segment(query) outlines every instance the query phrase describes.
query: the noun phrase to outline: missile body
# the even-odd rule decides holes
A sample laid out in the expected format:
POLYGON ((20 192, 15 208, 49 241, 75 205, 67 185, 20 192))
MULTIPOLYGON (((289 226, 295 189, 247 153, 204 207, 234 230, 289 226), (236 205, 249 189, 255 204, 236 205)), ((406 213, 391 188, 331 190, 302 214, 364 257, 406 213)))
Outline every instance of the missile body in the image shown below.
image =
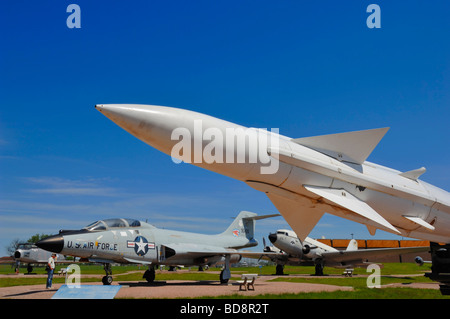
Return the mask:
POLYGON ((425 172, 424 168, 403 173, 365 160, 387 131, 386 128, 294 139, 278 134, 277 130, 268 130, 249 128, 193 111, 162 106, 121 104, 96 105, 97 110, 131 134, 153 147, 171 156, 175 163, 182 161, 246 182, 250 186, 265 193, 297 234, 303 241, 325 212, 365 224, 372 235, 379 229, 404 236, 442 242, 450 242, 450 196, 448 192, 421 181, 418 177, 425 172))
MULTIPOLYGON (((144 142, 166 154, 171 155, 174 162, 182 161, 243 181, 256 179, 257 181, 262 166, 268 166, 260 162, 256 152, 262 150, 267 162, 268 159, 267 148, 252 150, 252 146, 262 144, 266 140, 270 140, 270 132, 249 128, 199 113, 186 110, 168 107, 148 105, 96 105, 96 109, 128 132, 144 142)), ((290 165, 283 164, 277 170, 277 174, 268 174, 273 184, 279 186, 288 175, 290 170, 290 165)))

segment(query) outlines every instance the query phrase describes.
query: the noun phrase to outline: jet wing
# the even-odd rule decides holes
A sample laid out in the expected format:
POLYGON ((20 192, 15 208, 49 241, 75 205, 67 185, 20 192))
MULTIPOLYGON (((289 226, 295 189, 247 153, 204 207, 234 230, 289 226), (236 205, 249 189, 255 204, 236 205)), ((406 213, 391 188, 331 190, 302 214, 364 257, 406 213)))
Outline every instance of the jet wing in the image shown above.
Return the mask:
POLYGON ((208 256, 223 255, 236 253, 236 249, 229 249, 218 246, 213 246, 205 244, 206 245, 195 244, 185 243, 187 244, 181 243, 176 244, 170 244, 166 246, 174 250, 178 254, 186 254, 193 255, 197 257, 208 256))
MULTIPOLYGON (((257 258, 266 257, 266 258, 282 256, 284 254, 272 252, 258 252, 240 251, 233 249, 228 249, 215 246, 206 246, 202 248, 199 247, 195 250, 184 250, 183 253, 197 258, 203 257, 222 256, 229 255, 233 255, 237 254, 247 258, 257 258)), ((131 263, 144 264, 151 264, 151 262, 146 262, 146 261, 128 258, 123 258, 127 261, 131 263)), ((166 246, 179 251, 182 245, 178 244, 179 245, 174 245, 166 246)))
POLYGON ((275 257, 282 256, 282 253, 272 252, 261 252, 245 251, 241 251, 234 249, 225 248, 217 246, 202 245, 194 244, 174 244, 166 246, 173 249, 177 252, 190 255, 194 257, 207 257, 216 256, 235 255, 235 254, 250 258, 259 258, 262 256, 270 256, 275 257))
POLYGON ((273 252, 256 252, 242 251, 238 251, 237 254, 238 254, 245 258, 262 259, 271 260, 275 258, 286 257, 287 257, 287 255, 283 253, 273 252))
POLYGON ((143 260, 138 260, 124 257, 125 260, 131 263, 141 264, 145 264, 148 265, 152 264, 152 262, 148 262, 143 260))
MULTIPOLYGON (((32 259, 26 259, 18 258, 20 259, 11 260, 10 264, 11 263, 15 263, 17 261, 24 263, 37 264, 47 264, 48 262, 48 260, 43 261, 41 260, 36 260, 36 261, 32 259)), ((72 260, 62 260, 60 261, 55 261, 55 264, 69 264, 78 263, 78 261, 72 260)))
POLYGON ((398 255, 410 253, 418 253, 428 251, 430 247, 408 247, 404 248, 391 248, 369 249, 362 249, 350 251, 343 251, 325 252, 321 254, 325 262, 339 262, 362 261, 371 258, 381 257, 393 255, 398 255))
MULTIPOLYGON (((242 252, 235 249, 216 246, 196 244, 182 243, 175 244, 165 245, 174 250, 178 254, 190 255, 192 257, 202 257, 221 256, 237 254, 242 254, 242 252)), ((262 253, 254 253, 257 254, 262 255, 262 253)), ((248 253, 252 252, 245 252, 248 253)))
POLYGON ((261 256, 270 257, 279 257, 284 255, 283 253, 269 252, 253 252, 249 251, 229 250, 221 250, 219 249, 215 251, 206 250, 204 251, 190 251, 187 253, 200 256, 231 255, 241 255, 242 257, 249 258, 260 258, 261 256))

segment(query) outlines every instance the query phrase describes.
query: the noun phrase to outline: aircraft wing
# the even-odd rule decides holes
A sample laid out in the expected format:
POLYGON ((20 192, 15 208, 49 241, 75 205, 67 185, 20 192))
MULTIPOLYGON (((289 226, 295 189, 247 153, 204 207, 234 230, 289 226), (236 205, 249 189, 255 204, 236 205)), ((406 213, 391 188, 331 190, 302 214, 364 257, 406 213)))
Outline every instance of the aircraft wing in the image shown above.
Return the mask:
POLYGON ((195 251, 197 252, 190 252, 188 253, 193 254, 204 257, 213 256, 238 255, 239 255, 245 258, 259 259, 272 260, 276 258, 279 258, 286 257, 286 254, 273 252, 259 252, 241 251, 235 250, 237 251, 227 251, 207 252, 209 253, 195 251))
POLYGON ((256 252, 242 251, 238 251, 237 254, 238 254, 245 258, 259 259, 272 260, 276 258, 288 257, 287 256, 287 255, 283 253, 271 252, 256 252))
POLYGON ((253 258, 261 258, 261 256, 269 258, 269 256, 274 257, 278 257, 283 255, 282 253, 272 252, 264 252, 242 251, 234 249, 223 248, 218 246, 213 246, 193 244, 174 244, 172 245, 168 245, 168 247, 173 249, 176 251, 191 255, 191 256, 200 257, 222 256, 229 255, 241 255, 242 257, 253 258))
MULTIPOLYGON (((8 263, 14 263, 18 261, 22 263, 31 264, 47 264, 48 262, 48 260, 44 261, 42 260, 24 259, 14 259, 16 260, 12 260, 8 263)), ((68 264, 77 263, 80 261, 70 260, 62 260, 60 261, 55 261, 55 264, 68 264)))
POLYGON ((218 246, 213 246, 205 244, 205 245, 198 244, 184 243, 176 243, 170 244, 165 246, 175 250, 179 254, 189 255, 193 257, 208 257, 222 255, 226 255, 239 254, 239 251, 235 249, 230 249, 218 246))
POLYGON ((139 260, 128 258, 123 258, 127 261, 131 263, 141 264, 145 264, 148 265, 152 264, 152 262, 142 261, 144 260, 139 260))
POLYGON ((398 255, 410 253, 418 253, 428 251, 429 247, 422 246, 424 247, 416 247, 394 248, 365 249, 354 250, 352 251, 342 251, 326 252, 322 253, 324 261, 341 262, 346 262, 359 260, 360 261, 371 258, 382 257, 392 255, 398 255))
POLYGON ((203 251, 190 251, 187 253, 200 256, 205 256, 226 255, 241 255, 242 257, 249 258, 255 258, 268 257, 266 258, 275 257, 279 257, 284 255, 283 253, 269 252, 253 252, 249 251, 229 250, 220 250, 220 249, 216 251, 209 251, 211 250, 203 251))

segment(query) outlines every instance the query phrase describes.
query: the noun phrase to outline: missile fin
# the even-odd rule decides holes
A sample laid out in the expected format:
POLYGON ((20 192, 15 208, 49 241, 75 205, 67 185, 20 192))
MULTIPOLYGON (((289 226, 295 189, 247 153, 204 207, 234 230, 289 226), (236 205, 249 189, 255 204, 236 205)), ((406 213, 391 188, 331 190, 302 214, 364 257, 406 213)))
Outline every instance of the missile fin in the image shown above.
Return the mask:
POLYGON ((399 174, 399 175, 412 180, 417 181, 418 177, 419 177, 426 172, 426 168, 425 167, 421 167, 421 168, 405 172, 399 174))
POLYGON ((354 196, 350 193, 343 189, 337 189, 322 187, 313 186, 307 185, 303 185, 305 189, 328 200, 357 214, 364 217, 369 220, 373 223, 377 225, 377 227, 387 229, 396 233, 400 234, 400 232, 384 218, 368 205, 368 204, 354 196))
POLYGON ((409 216, 403 215, 403 217, 417 224, 430 230, 435 230, 435 227, 428 223, 426 221, 419 217, 409 216))
POLYGON ((365 161, 389 129, 389 127, 382 128, 334 134, 292 139, 293 142, 315 150, 342 161, 353 162, 351 163, 361 164, 365 161))
POLYGON ((301 241, 305 240, 311 231, 324 214, 325 212, 311 207, 311 202, 308 198, 281 188, 265 183, 253 181, 245 181, 249 186, 257 190, 264 192, 291 227, 301 241))
POLYGON ((370 234, 370 235, 374 236, 376 232, 377 228, 376 230, 376 227, 370 225, 366 225, 367 228, 370 234))

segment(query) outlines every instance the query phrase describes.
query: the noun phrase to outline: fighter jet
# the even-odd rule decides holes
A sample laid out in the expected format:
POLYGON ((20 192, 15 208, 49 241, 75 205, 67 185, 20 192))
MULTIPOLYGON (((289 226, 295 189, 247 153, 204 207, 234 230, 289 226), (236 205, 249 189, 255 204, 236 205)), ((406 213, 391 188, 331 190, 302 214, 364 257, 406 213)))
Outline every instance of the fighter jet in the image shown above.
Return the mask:
POLYGON ((398 255, 415 252, 416 253, 428 251, 428 247, 385 248, 375 249, 365 249, 359 250, 357 242, 355 239, 350 240, 346 250, 338 250, 332 247, 311 238, 307 237, 302 243, 294 231, 285 229, 281 229, 274 233, 270 234, 268 237, 270 241, 275 247, 265 245, 264 252, 272 252, 267 257, 277 264, 276 269, 276 274, 282 276, 284 265, 305 266, 315 265, 315 275, 322 277, 324 266, 339 268, 344 268, 348 269, 356 267, 363 267, 368 265, 367 260, 369 258, 383 257, 393 255, 398 255), (272 254, 277 252, 278 255, 272 254))
MULTIPOLYGON (((33 269, 33 265, 38 264, 47 264, 50 257, 51 257, 52 253, 42 249, 38 248, 35 244, 31 243, 19 243, 14 254, 15 263, 17 270, 21 263, 27 263, 27 272, 31 273, 33 269)), ((57 263, 63 263, 74 262, 66 260, 65 256, 57 254, 57 263)))
POLYGON ((236 217, 232 223, 223 233, 215 235, 206 235, 172 230, 160 229, 148 223, 128 218, 118 219, 117 218, 100 220, 92 223, 80 230, 70 231, 62 231, 58 234, 44 239, 38 242, 37 246, 48 251, 79 257, 90 261, 104 264, 106 274, 102 280, 103 284, 108 285, 113 281, 111 274, 111 263, 132 263, 149 265, 143 277, 149 282, 153 282, 155 278, 155 269, 160 265, 176 266, 180 265, 189 266, 209 266, 219 263, 224 263, 224 268, 220 274, 220 283, 226 283, 231 276, 230 271, 230 264, 239 261, 243 254, 247 256, 262 255, 258 252, 240 252, 239 249, 256 246, 257 242, 254 238, 254 221, 265 218, 279 216, 278 214, 259 216, 254 213, 243 211, 236 217))
MULTIPOLYGON (((303 242, 325 212, 366 225, 372 236, 378 228, 402 236, 429 240, 433 242, 450 243, 450 193, 423 181, 418 178, 427 171, 424 167, 403 172, 366 161, 369 156, 388 130, 384 128, 300 138, 292 138, 278 134, 276 130, 271 131, 246 127, 196 112, 177 108, 151 105, 119 104, 97 104, 96 109, 129 133, 153 147, 171 156, 174 162, 186 162, 244 182, 255 189, 264 192, 303 242)), ((450 275, 445 281, 441 275, 450 272, 450 244, 431 249, 433 254, 444 249, 449 252, 445 257, 448 261, 441 262, 442 258, 434 258, 441 266, 432 269, 441 269, 433 277, 450 286, 450 275)))

